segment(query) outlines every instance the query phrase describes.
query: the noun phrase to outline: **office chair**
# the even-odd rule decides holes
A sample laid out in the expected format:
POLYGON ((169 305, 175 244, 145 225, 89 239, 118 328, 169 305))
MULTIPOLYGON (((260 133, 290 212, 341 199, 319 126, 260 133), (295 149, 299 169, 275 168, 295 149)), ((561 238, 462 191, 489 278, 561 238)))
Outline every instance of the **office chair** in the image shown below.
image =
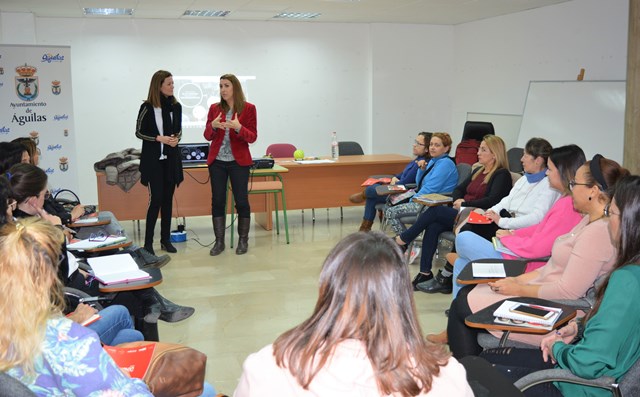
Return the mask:
POLYGON ((493 125, 491 122, 475 121, 466 121, 463 130, 462 141, 469 139, 473 139, 481 142, 485 135, 495 135, 495 130, 493 125))
POLYGON ((524 149, 522 148, 514 147, 507 150, 507 157, 510 171, 519 174, 523 174, 523 167, 521 161, 521 159, 524 153, 524 149))
POLYGON ((294 153, 297 149, 294 145, 287 143, 275 143, 269 145, 266 150, 266 155, 269 155, 274 158, 279 158, 294 157, 294 153))
POLYGON ((494 126, 489 122, 467 121, 464 126, 462 139, 456 147, 455 154, 455 160, 456 164, 464 163, 471 164, 476 163, 478 159, 477 154, 478 149, 483 138, 487 135, 495 135, 494 126))
POLYGON ((0 397, 33 397, 37 395, 33 392, 26 386, 23 383, 9 375, 5 374, 4 372, 0 372, 0 397))
POLYGON ((358 142, 350 141, 340 141, 338 143, 339 155, 343 155, 347 156, 352 155, 364 155, 364 152, 361 146, 358 142))

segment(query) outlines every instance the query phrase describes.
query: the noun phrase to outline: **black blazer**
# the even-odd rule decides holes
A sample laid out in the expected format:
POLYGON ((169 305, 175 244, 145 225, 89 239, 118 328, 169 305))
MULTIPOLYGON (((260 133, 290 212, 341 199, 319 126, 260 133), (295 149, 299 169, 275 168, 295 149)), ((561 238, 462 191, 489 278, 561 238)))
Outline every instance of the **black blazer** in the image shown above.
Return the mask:
MULTIPOLYGON (((498 203, 503 198, 508 195, 513 185, 511 175, 508 169, 501 168, 495 171, 487 183, 487 189, 484 197, 476 200, 466 201, 462 203, 462 207, 473 207, 487 209, 498 203)), ((455 188, 452 196, 454 201, 458 199, 463 198, 466 193, 467 187, 471 182, 472 176, 478 172, 482 168, 478 168, 472 172, 472 174, 459 185, 455 188)))
MULTIPOLYGON (((149 102, 145 102, 140 106, 136 126, 136 137, 143 140, 139 169, 141 173, 141 183, 146 186, 152 173, 156 170, 161 153, 161 144, 154 139, 160 134, 155 120, 155 116, 153 107, 149 102)), ((167 145, 164 145, 166 155, 170 171, 169 175, 170 181, 178 185, 184 180, 183 174, 181 157, 177 146, 173 148, 167 145)), ((172 131, 177 131, 176 135, 180 141, 182 135, 181 126, 182 111, 180 103, 175 103, 172 110, 173 116, 172 120, 173 122, 172 131)))

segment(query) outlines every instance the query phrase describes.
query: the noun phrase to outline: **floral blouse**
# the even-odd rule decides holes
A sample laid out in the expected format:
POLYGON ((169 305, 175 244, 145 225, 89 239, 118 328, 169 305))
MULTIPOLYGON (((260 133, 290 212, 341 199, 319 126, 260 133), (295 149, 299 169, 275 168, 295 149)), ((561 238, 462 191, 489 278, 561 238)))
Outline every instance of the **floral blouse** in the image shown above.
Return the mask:
POLYGON ((34 360, 35 374, 28 375, 19 367, 15 367, 7 371, 7 374, 19 380, 32 390, 37 396, 93 396, 97 397, 152 396, 147 387, 141 380, 130 378, 121 371, 101 346, 98 336, 92 331, 63 317, 56 317, 48 320, 45 338, 42 344, 42 354, 34 360))

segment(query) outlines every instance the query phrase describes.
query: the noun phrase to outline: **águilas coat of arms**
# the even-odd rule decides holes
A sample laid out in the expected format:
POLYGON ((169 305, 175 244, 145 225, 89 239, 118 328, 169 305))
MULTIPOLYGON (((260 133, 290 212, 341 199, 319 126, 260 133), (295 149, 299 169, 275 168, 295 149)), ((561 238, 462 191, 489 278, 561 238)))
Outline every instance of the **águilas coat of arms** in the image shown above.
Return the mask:
POLYGON ((69 169, 68 158, 66 157, 60 157, 59 160, 59 167, 61 171, 65 172, 69 169))
POLYGON ((61 93, 61 89, 60 82, 61 81, 55 80, 50 84, 52 84, 51 88, 54 95, 58 95, 61 93))
POLYGON ((25 101, 32 101, 37 97, 39 92, 38 77, 34 76, 38 69, 25 63, 24 65, 16 67, 17 76, 15 78, 16 93, 19 98, 25 101))

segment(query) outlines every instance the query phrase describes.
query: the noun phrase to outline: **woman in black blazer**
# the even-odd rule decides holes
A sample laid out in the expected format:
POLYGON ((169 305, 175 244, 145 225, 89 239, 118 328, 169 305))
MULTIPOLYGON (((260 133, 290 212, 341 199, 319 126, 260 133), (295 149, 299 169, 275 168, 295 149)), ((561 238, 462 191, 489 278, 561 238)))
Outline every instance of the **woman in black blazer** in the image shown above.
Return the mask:
POLYGON ((148 187, 150 197, 146 219, 145 239, 144 248, 154 255, 153 240, 155 226, 159 211, 161 211, 161 231, 160 238, 161 248, 171 253, 177 252, 176 248, 170 243, 170 233, 173 195, 175 189, 183 180, 182 164, 177 145, 181 138, 181 121, 182 113, 181 106, 173 96, 174 84, 171 73, 160 69, 152 76, 147 100, 140 106, 136 127, 136 136, 143 141, 140 163, 141 183, 148 187))

